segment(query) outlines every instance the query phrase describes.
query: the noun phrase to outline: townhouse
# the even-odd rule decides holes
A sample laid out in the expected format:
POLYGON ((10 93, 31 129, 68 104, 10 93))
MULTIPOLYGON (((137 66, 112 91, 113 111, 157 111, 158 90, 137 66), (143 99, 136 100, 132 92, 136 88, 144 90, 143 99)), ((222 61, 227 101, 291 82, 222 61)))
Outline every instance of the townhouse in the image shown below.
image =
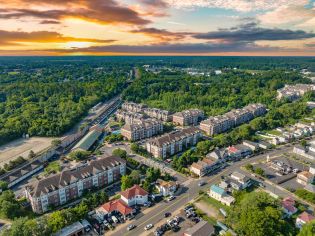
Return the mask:
POLYGON ((197 161, 199 162, 193 163, 190 167, 190 171, 200 177, 204 176, 205 175, 218 168, 221 165, 219 165, 221 162, 217 160, 213 160, 209 158, 204 158, 204 159, 197 161))
POLYGON ((282 88, 277 90, 277 98, 278 100, 285 99, 283 98, 290 100, 288 101, 293 101, 299 98, 309 91, 314 91, 315 89, 315 85, 311 84, 298 84, 294 85, 284 85, 286 86, 282 88))
POLYGON ((314 220, 315 220, 315 216, 314 216, 311 214, 305 211, 299 215, 296 219, 296 223, 295 224, 297 228, 301 229, 303 226, 304 225, 314 220))
POLYGON ((37 213, 42 213, 47 211, 50 206, 56 206, 65 204, 67 202, 82 196, 83 192, 94 187, 103 187, 119 180, 126 172, 126 161, 118 157, 112 156, 108 157, 102 157, 98 159, 89 161, 87 164, 72 169, 66 170, 54 175, 36 181, 25 187, 25 196, 31 204, 33 211, 37 213))
POLYGON ((157 118, 155 119, 161 120, 165 122, 170 121, 172 118, 171 113, 169 111, 165 110, 163 110, 155 108, 144 108, 143 111, 144 113, 152 118, 157 118))
POLYGON ((184 150, 189 147, 195 145, 202 136, 201 130, 195 127, 191 127, 178 131, 177 131, 166 134, 156 138, 154 138, 146 142, 146 147, 147 151, 153 155, 154 157, 159 158, 165 159, 165 158, 173 155, 184 150))
POLYGON ((187 126, 191 125, 196 126, 204 117, 204 113, 202 110, 196 109, 189 109, 191 110, 187 110, 173 114, 173 123, 177 125, 183 126, 187 126))
POLYGON ((314 175, 312 174, 308 171, 303 171, 297 174, 297 182, 305 186, 309 184, 312 184, 314 180, 314 175))
POLYGON ((143 114, 139 113, 131 112, 122 110, 118 110, 115 114, 118 121, 124 121, 126 123, 133 123, 138 122, 145 118, 143 114))
POLYGON ((130 123, 126 123, 121 129, 121 135, 125 137, 127 140, 134 141, 152 137, 153 136, 159 134, 163 132, 163 124, 161 121, 154 119, 146 119, 138 122, 130 123))
POLYGON ((144 108, 148 107, 147 106, 143 104, 140 104, 132 102, 126 102, 122 104, 122 109, 126 111, 133 112, 142 112, 144 108))
POLYGON ((264 115, 267 111, 265 106, 262 104, 257 103, 259 104, 250 104, 241 109, 234 109, 229 112, 225 113, 227 114, 211 117, 210 117, 200 123, 200 128, 208 135, 212 136, 216 134, 222 133, 234 127, 238 126, 251 120, 255 118, 256 117, 264 115))

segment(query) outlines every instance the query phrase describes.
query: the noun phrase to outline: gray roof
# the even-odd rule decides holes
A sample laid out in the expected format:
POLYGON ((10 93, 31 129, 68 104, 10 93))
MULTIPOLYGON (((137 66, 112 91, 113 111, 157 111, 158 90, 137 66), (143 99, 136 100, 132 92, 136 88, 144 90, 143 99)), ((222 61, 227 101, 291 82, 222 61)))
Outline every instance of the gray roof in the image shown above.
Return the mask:
POLYGON ((46 194, 69 185, 78 181, 86 178, 96 174, 103 171, 110 169, 115 166, 126 163, 127 162, 119 157, 111 156, 109 157, 103 157, 92 161, 87 165, 75 168, 76 169, 66 170, 61 172, 43 179, 39 180, 35 182, 30 185, 26 186, 26 189, 30 192, 32 196, 37 197, 41 196, 42 194, 46 194))
POLYGON ((66 236, 73 235, 75 233, 79 232, 79 231, 84 229, 84 227, 80 222, 76 222, 62 229, 56 233, 55 232, 55 236, 66 236))
POLYGON ((103 133, 97 129, 94 129, 84 136, 73 148, 73 150, 76 149, 89 150, 91 147, 101 135, 103 133))
POLYGON ((192 227, 187 230, 186 229, 185 235, 194 236, 207 236, 211 235, 215 233, 215 229, 214 229, 213 225, 209 224, 207 221, 201 220, 201 221, 192 227))

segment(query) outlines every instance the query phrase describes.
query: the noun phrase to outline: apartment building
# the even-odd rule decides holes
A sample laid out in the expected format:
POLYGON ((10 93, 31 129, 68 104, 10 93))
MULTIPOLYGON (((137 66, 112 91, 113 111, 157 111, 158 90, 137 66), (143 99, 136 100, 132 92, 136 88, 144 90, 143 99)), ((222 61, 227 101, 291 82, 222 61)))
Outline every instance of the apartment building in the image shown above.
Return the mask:
POLYGON ((121 129, 121 134, 127 139, 131 141, 135 141, 147 138, 149 138, 155 135, 159 134, 163 132, 163 124, 161 121, 154 119, 146 119, 138 122, 130 123, 125 124, 121 129))
POLYGON ((277 98, 278 100, 285 99, 283 98, 290 100, 288 101, 293 101, 299 98, 305 94, 306 92, 313 91, 315 90, 315 85, 311 84, 298 84, 294 85, 284 85, 286 86, 278 90, 277 91, 277 98))
POLYGON ((182 126, 197 125, 204 117, 204 112, 198 109, 189 109, 191 110, 187 110, 173 114, 173 123, 176 123, 174 124, 182 126))
POLYGON ((261 104, 250 104, 241 109, 234 109, 229 112, 225 113, 227 114, 211 117, 210 117, 200 123, 200 128, 207 134, 211 136, 221 133, 225 132, 230 129, 234 127, 238 126, 251 120, 254 118, 265 114, 267 110, 265 106, 261 104))
POLYGON ((112 156, 108 157, 104 157, 94 160, 93 160, 86 164, 73 169, 63 171, 57 174, 36 181, 25 187, 25 195, 31 204, 33 211, 37 213, 42 213, 47 211, 50 206, 56 206, 65 204, 65 203, 81 196, 85 190, 95 187, 102 187, 119 180, 126 172, 126 161, 118 157, 112 156))
POLYGON ((198 130, 200 129, 194 127, 190 127, 182 130, 170 133, 164 135, 150 140, 146 143, 146 147, 147 151, 157 158, 161 158, 165 159, 166 157, 171 156, 177 153, 182 151, 187 148, 193 145, 197 144, 198 140, 200 139, 202 135, 201 130, 198 130))
POLYGON ((172 118, 171 113, 169 111, 165 110, 163 110, 155 108, 144 108, 143 111, 144 113, 152 118, 155 118, 166 122, 171 120, 172 118))
POLYGON ((140 104, 132 102, 126 102, 122 104, 122 109, 130 112, 142 112, 144 108, 148 107, 147 106, 143 104, 140 104))
POLYGON ((139 113, 126 111, 122 110, 118 110, 115 115, 116 115, 116 119, 119 121, 124 121, 126 123, 131 123, 138 122, 145 118, 143 114, 139 113))

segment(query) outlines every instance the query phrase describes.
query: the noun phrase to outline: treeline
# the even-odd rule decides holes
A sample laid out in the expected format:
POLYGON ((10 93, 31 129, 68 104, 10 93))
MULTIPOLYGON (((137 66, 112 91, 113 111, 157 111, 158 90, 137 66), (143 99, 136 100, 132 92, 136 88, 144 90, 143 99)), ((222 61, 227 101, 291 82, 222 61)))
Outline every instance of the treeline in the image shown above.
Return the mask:
POLYGON ((43 136, 59 136, 68 130, 84 116, 92 106, 101 101, 107 100, 118 94, 125 87, 126 77, 116 77, 108 76, 104 73, 95 72, 94 75, 91 69, 87 70, 93 74, 84 77, 85 73, 81 74, 82 78, 75 78, 70 72, 76 73, 82 69, 74 66, 72 70, 58 71, 51 68, 41 72, 25 72, 12 75, 4 74, 0 74, 0 144, 2 144, 22 136, 24 134, 43 136))
POLYGON ((287 73, 280 71, 271 71, 254 74, 237 71, 232 71, 221 75, 209 77, 192 77, 182 73, 175 75, 170 75, 163 73, 156 75, 142 71, 142 77, 136 81, 124 91, 123 96, 127 100, 146 103, 153 107, 165 109, 172 111, 179 111, 191 108, 198 108, 204 110, 207 115, 215 115, 224 113, 234 108, 240 108, 250 103, 260 102, 271 107, 278 106, 282 103, 275 100, 276 94, 276 90, 284 86, 285 84, 310 83, 310 79, 304 78, 299 74, 294 72, 287 73))

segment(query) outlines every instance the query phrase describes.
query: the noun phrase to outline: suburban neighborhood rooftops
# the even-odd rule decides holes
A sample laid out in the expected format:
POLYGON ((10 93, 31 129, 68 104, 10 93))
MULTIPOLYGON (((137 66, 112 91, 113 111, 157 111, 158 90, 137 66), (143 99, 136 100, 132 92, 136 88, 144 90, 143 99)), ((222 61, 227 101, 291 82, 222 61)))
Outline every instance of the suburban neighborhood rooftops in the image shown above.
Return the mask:
POLYGON ((73 150, 77 149, 86 150, 86 151, 90 149, 91 147, 100 136, 102 133, 102 131, 100 129, 96 128, 91 130, 73 147, 73 150))
POLYGON ((301 220, 306 223, 311 221, 315 219, 315 216, 312 215, 305 211, 299 215, 298 218, 301 220))
POLYGON ((148 192, 143 189, 138 185, 134 185, 134 186, 122 192, 121 191, 121 196, 125 197, 126 199, 130 199, 140 195, 140 196, 144 196, 148 195, 148 192))

